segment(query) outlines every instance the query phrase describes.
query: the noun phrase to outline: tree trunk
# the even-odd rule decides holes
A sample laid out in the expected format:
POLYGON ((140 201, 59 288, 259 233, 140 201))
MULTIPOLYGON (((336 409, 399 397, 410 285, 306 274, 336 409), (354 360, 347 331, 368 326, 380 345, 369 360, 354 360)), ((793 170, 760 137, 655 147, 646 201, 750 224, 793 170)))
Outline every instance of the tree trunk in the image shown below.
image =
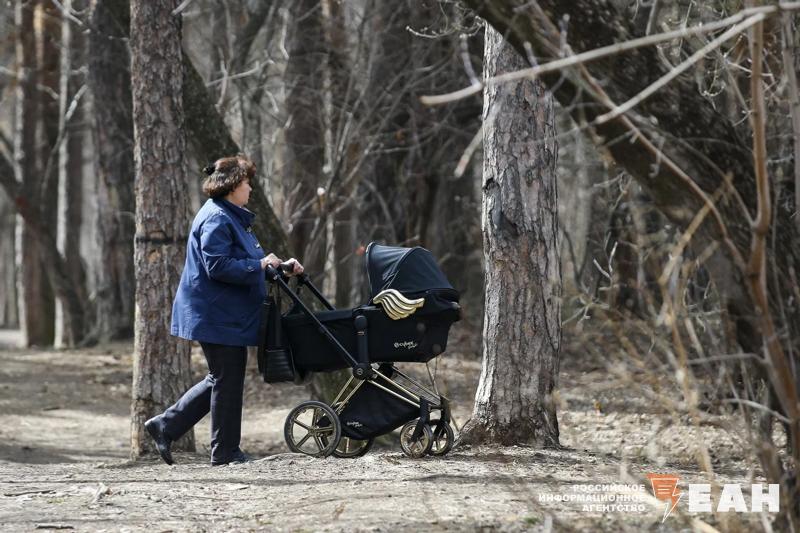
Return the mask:
POLYGON ((287 215, 291 217, 290 248, 301 255, 307 272, 317 281, 322 281, 326 250, 324 220, 324 197, 317 197, 317 190, 320 185, 324 162, 324 134, 323 83, 320 67, 325 57, 321 44, 324 40, 323 25, 319 0, 297 0, 290 5, 291 20, 287 46, 289 57, 285 73, 286 95, 286 106, 289 117, 285 130, 286 154, 284 165, 284 186, 287 198, 287 215))
MULTIPOLYGON (((58 249, 65 258, 67 267, 66 274, 74 283, 83 300, 79 306, 71 305, 59 298, 56 303, 56 347, 74 346, 84 339, 88 323, 87 316, 88 300, 86 296, 86 277, 81 256, 81 240, 83 185, 83 148, 86 138, 84 134, 84 98, 73 102, 83 83, 83 76, 78 69, 85 63, 83 35, 71 26, 75 23, 64 17, 62 25, 62 55, 60 97, 60 109, 61 127, 65 137, 59 148, 58 183, 58 210, 57 239, 58 249), (68 120, 68 114, 72 105, 76 106, 68 120), (77 314, 69 311, 76 308, 81 311, 77 314)), ((66 9, 83 12, 86 6, 85 1, 67 0, 64 4, 66 9)))
MULTIPOLYGON (((37 38, 38 42, 40 87, 37 93, 41 99, 40 108, 41 115, 40 138, 38 145, 38 155, 42 172, 39 197, 43 221, 55 229, 58 219, 58 147, 59 127, 61 120, 60 104, 61 62, 62 50, 61 37, 62 21, 61 12, 53 3, 40 0, 40 16, 41 26, 37 26, 37 38)), ((55 305, 50 312, 54 315, 55 305)), ((46 261, 47 254, 42 259, 46 261)))
POLYGON ((90 18, 88 82, 93 99, 94 132, 97 211, 93 222, 96 228, 99 253, 99 265, 95 268, 96 306, 96 335, 101 342, 133 336, 135 278, 133 261, 134 219, 134 170, 132 142, 133 130, 129 50, 126 43, 129 35, 129 0, 106 0, 94 3, 90 18))
MULTIPOLYGON (((134 0, 131 4, 131 71, 134 126, 134 158, 136 177, 136 234, 134 248, 134 260, 136 276, 136 302, 131 441, 131 453, 134 458, 153 450, 143 426, 145 421, 171 404, 190 386, 190 343, 169 335, 172 303, 184 262, 189 220, 188 199, 184 193, 188 185, 186 165, 182 89, 181 17, 170 14, 178 5, 177 0, 134 0)), ((176 444, 181 449, 194 449, 194 437, 191 431, 176 444)))
MULTIPOLYGON (((40 1, 39 14, 41 26, 37 25, 39 89, 37 90, 40 100, 40 120, 37 156, 42 173, 39 181, 38 202, 39 212, 44 226, 57 229, 58 217, 58 148, 59 126, 61 117, 59 97, 60 85, 61 37, 61 13, 52 2, 40 1)), ((37 320, 47 321, 52 332, 51 344, 55 344, 55 318, 56 300, 53 292, 54 288, 47 274, 48 266, 46 265, 53 251, 43 246, 39 251, 44 265, 43 291, 46 295, 47 306, 37 320)))
POLYGON ((16 216, 11 202, 7 195, 0 191, 0 258, 3 258, 0 262, 0 328, 15 328, 19 326, 16 283, 17 277, 15 265, 16 229, 16 216))
MULTIPOLYGON (((486 270, 486 287, 482 369, 473 415, 462 431, 461 443, 478 443, 558 445, 558 426, 552 394, 557 384, 561 335, 560 324, 560 300, 561 278, 557 242, 558 221, 557 212, 555 116, 552 97, 538 81, 524 81, 489 86, 484 92, 484 164, 482 221, 486 270)), ((488 77, 526 67, 525 61, 495 30, 486 27, 483 76, 488 77)))
MULTIPOLYGON (((20 73, 20 81, 17 91, 17 110, 15 144, 15 156, 20 175, 17 180, 21 185, 19 197, 11 196, 16 203, 23 202, 32 210, 40 211, 39 200, 42 170, 37 163, 37 127, 40 103, 38 98, 37 79, 38 64, 36 54, 36 35, 33 24, 35 3, 17 2, 15 16, 17 32, 16 54, 20 73)), ((29 222, 19 218, 17 226, 16 242, 17 246, 18 300, 23 346, 50 345, 53 341, 52 298, 41 260, 41 247, 29 222)))

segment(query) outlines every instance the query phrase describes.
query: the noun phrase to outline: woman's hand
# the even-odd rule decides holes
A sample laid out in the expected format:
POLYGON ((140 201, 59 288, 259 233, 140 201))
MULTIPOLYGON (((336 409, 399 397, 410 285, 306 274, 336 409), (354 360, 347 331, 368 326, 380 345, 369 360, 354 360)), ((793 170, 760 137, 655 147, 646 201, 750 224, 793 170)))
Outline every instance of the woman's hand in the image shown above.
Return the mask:
POLYGON ((300 262, 296 258, 292 258, 285 262, 292 266, 292 271, 290 275, 295 276, 302 274, 304 272, 304 268, 300 262))
POLYGON ((269 255, 261 259, 261 269, 264 270, 267 266, 271 266, 276 269, 283 261, 279 258, 273 253, 270 253, 269 255))

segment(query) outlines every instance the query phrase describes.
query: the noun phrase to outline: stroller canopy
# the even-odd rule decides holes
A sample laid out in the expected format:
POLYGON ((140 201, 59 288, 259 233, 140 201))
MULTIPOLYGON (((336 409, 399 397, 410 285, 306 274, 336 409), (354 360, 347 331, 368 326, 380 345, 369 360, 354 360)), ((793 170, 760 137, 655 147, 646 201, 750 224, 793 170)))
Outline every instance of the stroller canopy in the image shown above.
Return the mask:
POLYGON ((439 267, 430 251, 421 247, 405 248, 380 245, 373 242, 368 245, 366 252, 367 271, 370 287, 371 297, 375 297, 380 292, 387 289, 394 289, 406 295, 410 293, 419 293, 433 289, 439 289, 455 291, 439 267))

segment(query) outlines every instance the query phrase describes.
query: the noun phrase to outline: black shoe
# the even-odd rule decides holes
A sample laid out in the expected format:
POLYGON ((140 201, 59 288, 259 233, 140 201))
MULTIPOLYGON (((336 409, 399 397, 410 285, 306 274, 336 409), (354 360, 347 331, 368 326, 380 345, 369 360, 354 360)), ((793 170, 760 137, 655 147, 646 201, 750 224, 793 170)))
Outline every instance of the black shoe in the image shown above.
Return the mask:
POLYGON ((232 453, 230 459, 221 461, 216 460, 212 459, 211 464, 213 466, 218 466, 233 463, 244 463, 253 461, 252 457, 240 449, 238 449, 232 453))
POLYGON ((161 421, 159 416, 156 416, 145 422, 144 426, 154 441, 159 454, 162 459, 166 464, 171 465, 173 464, 173 460, 170 449, 172 441, 163 431, 161 421))

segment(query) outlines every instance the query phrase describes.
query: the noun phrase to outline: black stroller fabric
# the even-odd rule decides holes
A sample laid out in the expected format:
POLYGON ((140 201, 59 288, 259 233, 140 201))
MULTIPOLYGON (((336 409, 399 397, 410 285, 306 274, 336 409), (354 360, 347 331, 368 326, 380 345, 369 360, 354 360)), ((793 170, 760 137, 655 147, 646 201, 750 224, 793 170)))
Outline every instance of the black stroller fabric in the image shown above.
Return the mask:
MULTIPOLYGON (((445 351, 450 327, 459 317, 458 311, 453 309, 433 314, 425 314, 420 311, 402 320, 392 320, 379 308, 370 306, 351 310, 315 312, 316 317, 353 356, 357 358, 357 336, 354 324, 355 314, 363 314, 368 320, 368 354, 370 363, 391 362, 426 362, 445 351)), ((297 370, 317 372, 349 368, 347 362, 337 353, 332 345, 318 330, 317 326, 305 314, 286 315, 283 320, 284 328, 292 348, 294 363, 297 370)))
POLYGON ((358 440, 364 440, 385 434, 420 416, 420 408, 410 404, 370 383, 364 383, 353 395, 339 416, 342 426, 342 435, 358 440))
POLYGON ((432 290, 444 291, 449 294, 450 301, 458 301, 458 294, 444 275, 430 251, 421 247, 406 248, 381 245, 371 242, 366 251, 367 270, 372 298, 382 291, 388 289, 393 289, 397 290, 407 297, 416 297, 432 290))

